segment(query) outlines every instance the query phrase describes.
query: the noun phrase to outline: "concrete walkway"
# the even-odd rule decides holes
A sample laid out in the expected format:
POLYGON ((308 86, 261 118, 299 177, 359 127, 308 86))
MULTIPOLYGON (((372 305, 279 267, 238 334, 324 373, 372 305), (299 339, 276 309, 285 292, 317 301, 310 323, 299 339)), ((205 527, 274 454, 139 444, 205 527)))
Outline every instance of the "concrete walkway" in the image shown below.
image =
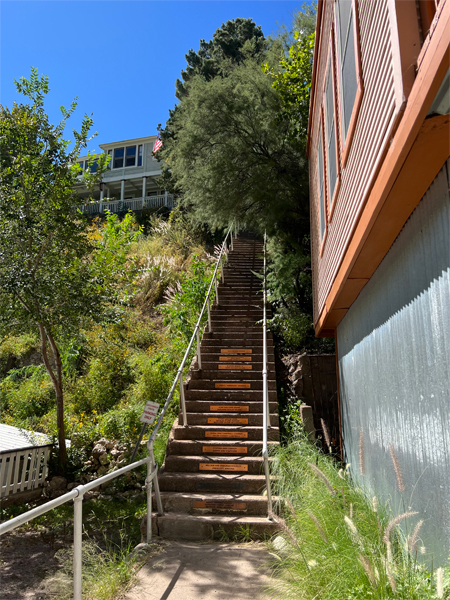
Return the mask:
POLYGON ((267 600, 270 595, 265 591, 270 581, 268 564, 269 554, 263 545, 254 544, 217 543, 197 544, 190 542, 169 542, 163 548, 161 552, 142 567, 138 573, 139 583, 126 594, 125 600, 267 600))

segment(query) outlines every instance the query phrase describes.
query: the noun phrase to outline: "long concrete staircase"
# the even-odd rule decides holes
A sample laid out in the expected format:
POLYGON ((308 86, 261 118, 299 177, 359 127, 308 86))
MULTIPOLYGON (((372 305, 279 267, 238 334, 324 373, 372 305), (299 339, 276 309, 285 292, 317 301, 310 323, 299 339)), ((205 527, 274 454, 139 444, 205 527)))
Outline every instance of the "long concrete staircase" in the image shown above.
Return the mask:
MULTIPOLYGON (((224 271, 226 279, 218 287, 219 304, 214 306, 211 313, 212 331, 204 334, 201 344, 202 370, 193 370, 185 391, 188 426, 184 426, 181 412, 172 430, 167 449, 166 458, 159 477, 159 482, 165 515, 154 519, 157 534, 167 538, 199 540, 239 535, 253 537, 273 533, 278 526, 267 519, 267 498, 262 454, 263 436, 263 335, 260 321, 263 315, 262 282, 255 274, 263 270, 263 244, 249 236, 241 236, 235 239, 224 271)), ((272 336, 268 333, 268 381, 271 427, 268 434, 269 444, 278 444, 279 436, 274 357, 272 336)))

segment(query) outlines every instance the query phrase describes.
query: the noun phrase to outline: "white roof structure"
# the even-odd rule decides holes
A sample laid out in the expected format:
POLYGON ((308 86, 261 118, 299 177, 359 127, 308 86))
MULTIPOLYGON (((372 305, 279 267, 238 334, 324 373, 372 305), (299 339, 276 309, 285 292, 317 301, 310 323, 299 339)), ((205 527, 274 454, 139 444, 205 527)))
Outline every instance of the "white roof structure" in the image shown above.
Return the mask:
POLYGON ((4 424, 0 424, 0 452, 5 451, 11 451, 31 447, 42 446, 51 444, 50 438, 44 434, 25 430, 12 426, 4 424))

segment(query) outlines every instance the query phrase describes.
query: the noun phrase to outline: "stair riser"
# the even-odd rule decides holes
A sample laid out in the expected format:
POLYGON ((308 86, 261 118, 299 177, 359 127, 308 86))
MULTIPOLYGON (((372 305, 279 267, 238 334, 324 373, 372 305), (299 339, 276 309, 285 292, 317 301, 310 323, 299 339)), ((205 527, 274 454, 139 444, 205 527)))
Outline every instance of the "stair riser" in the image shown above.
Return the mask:
MULTIPOLYGON (((216 417, 218 413, 224 413, 228 414, 232 413, 244 417, 251 413, 263 414, 263 401, 228 401, 222 400, 218 401, 204 400, 186 400, 186 409, 187 413, 191 412, 196 413, 201 412, 205 413, 210 417, 216 417), (217 410, 210 410, 211 405, 214 407, 219 406, 228 407, 231 409, 217 410), (235 406, 245 407, 245 410, 235 410, 235 406)), ((271 413, 277 414, 278 410, 278 402, 269 402, 269 409, 271 413)))
POLYGON ((228 457, 240 457, 244 458, 249 457, 261 456, 262 452, 262 441, 232 440, 205 439, 201 441, 193 440, 176 440, 172 439, 168 445, 167 452, 167 456, 209 456, 214 460, 215 456, 228 457))
MULTIPOLYGON (((236 426, 244 427, 248 426, 263 427, 263 415, 249 412, 245 413, 223 413, 187 412, 187 421, 190 427, 197 425, 213 427, 219 426, 228 427, 231 429, 236 426), (240 419, 240 421, 230 421, 230 419, 240 419), (211 421, 211 419, 215 419, 215 421, 211 421)), ((270 416, 271 426, 275 427, 279 427, 279 418, 277 413, 271 412, 270 416)), ((182 412, 179 417, 180 426, 183 424, 182 412)))
POLYGON ((165 460, 165 472, 202 473, 213 474, 224 474, 228 473, 239 474, 259 475, 264 473, 263 461, 253 457, 239 458, 234 456, 230 458, 222 456, 207 457, 193 456, 179 456, 168 455, 165 460))
MULTIPOLYGON (((186 428, 182 427, 178 427, 172 430, 175 440, 201 440, 207 442, 212 440, 217 441, 262 441, 263 437, 263 432, 262 427, 255 429, 243 427, 231 427, 211 425, 203 428, 192 426, 186 428), (239 434, 246 434, 245 438, 238 437, 239 434), (232 437, 220 437, 221 434, 226 435, 232 437), (214 437, 207 437, 207 435, 214 435, 214 437)), ((279 430, 272 428, 268 430, 268 437, 269 441, 279 441, 279 430)))
MULTIPOLYGON (((246 515, 265 516, 267 513, 267 499, 264 497, 245 498, 245 500, 240 499, 223 501, 210 499, 206 496, 202 499, 195 499, 187 497, 176 497, 166 494, 162 494, 162 499, 164 511, 171 512, 184 513, 194 515, 230 514, 235 515, 246 515)), ((156 499, 153 497, 153 510, 157 511, 156 499)))
MULTIPOLYGON (((262 391, 263 387, 263 382, 261 376, 259 380, 253 381, 235 381, 231 382, 227 381, 221 381, 221 374, 215 376, 218 378, 214 381, 191 380, 189 383, 189 391, 198 390, 216 390, 218 385, 244 385, 247 387, 241 389, 246 389, 262 391)), ((272 380, 268 382, 268 389, 272 391, 276 390, 276 380, 272 380)), ((234 390, 237 391, 239 387, 234 390)))
MULTIPOLYGON (((262 401, 262 390, 248 391, 233 390, 231 393, 226 390, 197 390, 192 390, 188 389, 186 392, 186 401, 189 402, 198 401, 202 402, 207 401, 211 404, 224 403, 231 403, 248 402, 253 403, 262 401)), ((277 396, 275 390, 269 390, 269 402, 272 401, 275 403, 277 396)))
POLYGON ((249 477, 245 475, 235 476, 230 478, 211 475, 199 474, 197 477, 189 476, 181 478, 179 474, 166 473, 158 478, 160 490, 168 492, 196 493, 231 494, 261 494, 266 488, 266 482, 264 476, 254 477, 249 477))

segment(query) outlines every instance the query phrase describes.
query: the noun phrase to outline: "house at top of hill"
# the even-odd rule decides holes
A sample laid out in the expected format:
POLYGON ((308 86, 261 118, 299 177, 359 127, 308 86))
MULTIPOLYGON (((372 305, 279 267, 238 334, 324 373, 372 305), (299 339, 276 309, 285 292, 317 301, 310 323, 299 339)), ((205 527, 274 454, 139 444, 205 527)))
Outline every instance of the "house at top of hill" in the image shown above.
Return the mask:
MULTIPOLYGON (((144 137, 102 144, 98 146, 110 156, 109 166, 96 190, 89 192, 81 182, 77 190, 81 199, 86 201, 92 199, 96 201, 85 205, 84 210, 91 213, 102 212, 107 208, 113 212, 121 210, 140 210, 144 207, 173 207, 173 197, 161 188, 159 181, 161 170, 160 164, 152 154, 157 135, 144 137)), ((96 171, 97 161, 89 165, 88 156, 79 156, 78 163, 83 170, 90 169, 92 173, 96 171)))
POLYGON ((450 554, 450 304, 450 232, 449 163, 450 146, 450 0, 319 0, 312 84, 308 141, 310 173, 314 316, 316 335, 336 337, 342 445, 344 456, 359 484, 389 502, 394 512, 403 512, 410 505, 425 520, 421 533, 427 551, 434 553, 434 565, 443 564, 450 554))

